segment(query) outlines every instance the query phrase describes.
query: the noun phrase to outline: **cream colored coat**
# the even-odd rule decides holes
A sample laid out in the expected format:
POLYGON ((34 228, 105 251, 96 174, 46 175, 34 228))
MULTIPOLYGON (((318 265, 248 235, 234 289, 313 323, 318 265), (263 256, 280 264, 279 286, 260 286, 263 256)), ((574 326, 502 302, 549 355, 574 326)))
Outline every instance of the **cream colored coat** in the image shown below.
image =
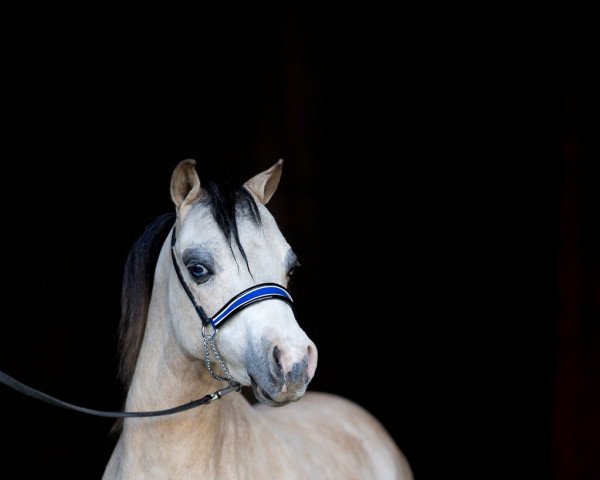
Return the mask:
MULTIPOLYGON (((119 440, 104 473, 104 480, 266 479, 291 480, 412 479, 408 463, 384 428, 364 409, 342 398, 320 393, 308 393, 300 400, 278 409, 263 405, 251 406, 240 393, 233 393, 208 405, 167 417, 126 419, 119 440)), ((126 404, 127 411, 151 410, 173 407, 221 388, 225 385, 212 379, 201 361, 201 342, 194 310, 179 285, 171 263, 169 238, 166 240, 158 260, 145 334, 126 404)), ((296 353, 295 345, 314 346, 298 326, 290 309, 280 302, 266 301, 240 312, 228 328, 218 334, 218 346, 235 379, 246 386, 250 384, 244 360, 237 352, 246 347, 245 342, 258 342, 275 336, 280 345, 289 345, 290 358, 296 353)), ((277 186, 281 169, 279 164, 256 176, 245 185, 259 202, 265 248, 256 238, 241 240, 251 263, 256 256, 264 272, 257 281, 275 281, 285 285, 287 280, 281 266, 281 257, 290 249, 265 206, 277 186)), ((201 197, 200 183, 192 161, 180 163, 174 173, 170 189, 178 210, 177 229, 182 232, 178 242, 180 252, 198 237, 198 232, 208 235, 210 218, 199 206, 192 208, 201 197)), ((215 284, 213 292, 200 289, 195 293, 208 312, 215 312, 232 292, 218 293, 226 283, 237 293, 254 280, 244 277, 244 271, 226 260, 228 249, 223 247, 222 266, 224 285, 215 284)), ((206 239, 203 244, 216 245, 216 237, 206 239)))

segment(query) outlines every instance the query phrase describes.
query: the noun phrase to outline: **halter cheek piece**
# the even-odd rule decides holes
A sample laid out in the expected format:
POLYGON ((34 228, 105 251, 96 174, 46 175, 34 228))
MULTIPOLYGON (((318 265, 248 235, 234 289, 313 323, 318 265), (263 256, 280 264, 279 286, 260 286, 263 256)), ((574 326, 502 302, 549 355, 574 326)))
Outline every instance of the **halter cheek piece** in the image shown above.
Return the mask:
POLYGON ((292 305, 293 299, 287 290, 282 286, 275 283, 265 283, 253 286, 239 293, 229 300, 213 317, 209 317, 204 310, 196 301, 188 285, 185 281, 175 255, 176 231, 175 225, 172 230, 171 245, 171 256, 174 268, 180 283, 196 311, 202 323, 201 333, 203 337, 204 359, 209 372, 216 380, 229 381, 232 386, 238 385, 230 374, 214 342, 214 338, 220 327, 235 314, 253 304, 266 300, 274 299, 283 301, 292 305), (212 368, 210 359, 211 351, 225 376, 218 375, 212 368), (213 330, 210 334, 205 332, 209 324, 213 330))
POLYGON ((5 385, 23 394, 56 406, 96 416, 112 418, 135 417, 151 417, 168 415, 192 409, 201 405, 206 405, 229 393, 240 390, 241 386, 231 376, 214 343, 214 338, 219 328, 235 314, 253 304, 266 300, 275 299, 283 301, 291 305, 293 301, 288 291, 280 285, 273 283, 267 283, 256 285, 245 290, 235 296, 230 300, 211 318, 207 316, 202 307, 197 304, 192 293, 184 279, 177 262, 174 250, 176 239, 175 227, 172 229, 171 254, 174 267, 181 285, 189 298, 202 322, 201 332, 203 337, 204 359, 208 370, 213 377, 219 380, 229 381, 229 386, 191 402, 168 409, 153 411, 123 412, 107 411, 91 409, 66 402, 33 388, 0 371, 0 383, 5 385), (211 354, 211 349, 221 368, 226 377, 220 376, 212 370, 210 358, 211 354), (213 329, 212 333, 208 334, 204 330, 210 325, 213 329))

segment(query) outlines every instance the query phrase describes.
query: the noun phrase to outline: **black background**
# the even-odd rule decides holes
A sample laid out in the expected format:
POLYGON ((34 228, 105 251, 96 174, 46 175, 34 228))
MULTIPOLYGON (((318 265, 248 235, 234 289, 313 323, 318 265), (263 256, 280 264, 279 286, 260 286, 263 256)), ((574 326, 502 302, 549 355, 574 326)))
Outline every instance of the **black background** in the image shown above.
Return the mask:
MULTIPOLYGON (((153 217, 170 210, 169 177, 179 159, 196 158, 200 177, 230 177, 242 182, 284 157, 284 177, 270 206, 303 265, 292 285, 301 324, 319 348, 319 366, 312 388, 346 396, 366 407, 382 421, 409 459, 417 478, 473 477, 549 478, 553 470, 552 435, 556 356, 555 326, 559 313, 560 208, 565 174, 564 138, 571 129, 587 135, 588 175, 596 173, 597 136, 593 137, 596 104, 586 70, 593 62, 580 41, 555 28, 532 30, 530 24, 511 23, 509 31, 484 22, 466 29, 443 21, 412 30, 413 16, 377 10, 272 5, 225 12, 189 13, 186 22, 135 15, 94 25, 89 16, 66 28, 37 19, 49 32, 31 36, 20 30, 5 43, 2 145, 2 320, 0 324, 0 368, 25 382, 76 404, 117 410, 125 399, 116 380, 116 344, 121 274, 129 247, 153 217)), ((0 389, 4 447, 0 453, 4 469, 18 468, 20 478, 99 478, 112 450, 111 421, 69 413, 0 389)))

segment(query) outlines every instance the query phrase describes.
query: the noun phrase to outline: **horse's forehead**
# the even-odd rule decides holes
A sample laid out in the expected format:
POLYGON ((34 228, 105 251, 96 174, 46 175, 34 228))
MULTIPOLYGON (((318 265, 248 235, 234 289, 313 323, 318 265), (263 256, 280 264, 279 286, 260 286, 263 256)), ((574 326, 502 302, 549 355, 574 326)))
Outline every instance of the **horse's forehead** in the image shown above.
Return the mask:
POLYGON ((208 206, 202 203, 198 203, 192 207, 187 214, 183 222, 183 229, 195 229, 199 227, 205 227, 211 224, 216 224, 211 214, 210 209, 208 206))
MULTIPOLYGON (((183 222, 181 237, 182 243, 194 243, 201 239, 208 240, 223 239, 223 234, 213 216, 208 205, 200 203, 195 205, 188 213, 183 222)), ((257 224, 250 216, 238 211, 236 218, 238 230, 242 244, 249 240, 257 241, 260 243, 265 240, 269 243, 287 243, 280 231, 274 218, 268 210, 262 205, 258 205, 260 213, 260 224, 257 224)))
POLYGON ((180 241, 184 244, 197 241, 198 237, 209 238, 213 237, 219 233, 219 229, 208 208, 199 208, 195 207, 190 210, 181 223, 181 232, 178 236, 180 237, 180 241))

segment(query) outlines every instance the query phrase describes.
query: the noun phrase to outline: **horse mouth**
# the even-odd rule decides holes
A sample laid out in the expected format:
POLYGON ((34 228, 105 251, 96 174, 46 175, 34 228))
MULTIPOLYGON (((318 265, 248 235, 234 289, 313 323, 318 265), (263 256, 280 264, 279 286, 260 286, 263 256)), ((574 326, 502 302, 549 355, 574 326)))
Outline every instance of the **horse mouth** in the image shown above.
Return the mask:
POLYGON ((285 405, 289 402, 277 402, 259 386, 252 376, 249 376, 251 381, 251 386, 256 399, 261 403, 269 406, 276 407, 280 407, 285 405))

